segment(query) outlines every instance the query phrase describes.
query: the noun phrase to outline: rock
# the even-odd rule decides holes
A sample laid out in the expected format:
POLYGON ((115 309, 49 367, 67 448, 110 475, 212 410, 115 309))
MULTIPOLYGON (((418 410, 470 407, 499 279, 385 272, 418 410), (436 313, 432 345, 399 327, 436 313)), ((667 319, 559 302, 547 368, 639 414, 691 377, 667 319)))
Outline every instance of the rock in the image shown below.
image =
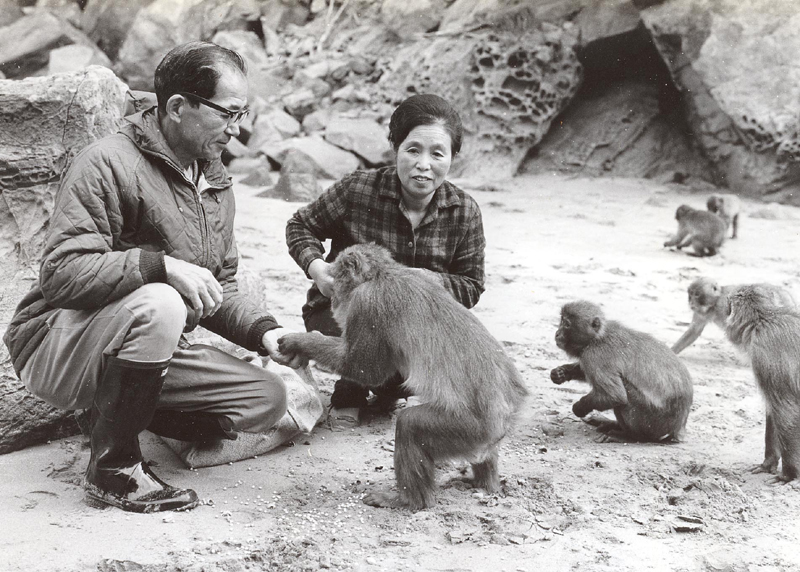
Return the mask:
POLYGON ((333 114, 329 108, 315 110, 303 117, 302 126, 303 130, 307 133, 311 133, 325 129, 333 114))
POLYGON ((45 11, 37 11, 32 14, 19 19, 10 25, 0 29, 0 71, 8 78, 18 78, 25 77, 48 65, 50 51, 58 47, 74 44, 92 46, 91 40, 70 24, 45 11))
POLYGON ((259 13, 254 13, 248 9, 249 3, 242 4, 243 9, 239 9, 239 3, 228 0, 155 0, 153 3, 139 10, 118 55, 118 73, 135 89, 153 91, 153 74, 159 62, 170 49, 182 43, 198 40, 210 40, 218 30, 247 29, 252 19, 260 18, 259 13))
POLYGON ((299 134, 301 127, 299 122, 293 117, 281 109, 272 107, 268 111, 260 113, 253 123, 252 133, 248 141, 248 147, 255 150, 260 149, 266 145, 269 146, 299 134))
POLYGON ((309 202, 317 198, 322 192, 322 188, 314 175, 305 173, 282 173, 275 187, 259 194, 260 197, 283 199, 290 202, 309 202))
POLYGON ((754 197, 769 195, 769 199, 800 205, 800 70, 786 63, 786 55, 800 51, 800 4, 793 2, 774 3, 768 0, 672 0, 641 10, 641 16, 686 103, 687 124, 699 145, 715 164, 721 184, 737 194, 754 197))
POLYGON ((261 24, 263 28, 275 31, 279 31, 285 28, 289 24, 293 24, 299 26, 303 26, 309 18, 310 13, 309 9, 298 2, 284 2, 280 0, 264 0, 261 5, 261 24))
POLYGON ((319 167, 313 159, 303 152, 297 149, 291 149, 284 155, 281 166, 281 174, 287 173, 308 174, 324 177, 324 173, 319 167))
POLYGON ((371 100, 370 94, 363 90, 358 90, 353 84, 349 84, 333 92, 331 97, 334 101, 339 100, 361 103, 365 103, 371 100))
POLYGON ((100 49, 84 45, 73 44, 52 50, 49 54, 48 74, 71 72, 79 71, 93 65, 97 65, 111 68, 112 64, 107 56, 100 49))
POLYGON ((369 119, 354 119, 339 117, 328 122, 324 136, 325 140, 341 148, 354 153, 361 157, 369 166, 376 166, 389 164, 393 156, 388 139, 388 129, 369 119))
POLYGON ((328 59, 311 64, 301 69, 296 73, 300 76, 309 80, 314 79, 324 79, 330 75, 335 70, 343 66, 346 62, 340 59, 328 59))
POLYGON ((7 26, 24 16, 24 14, 16 0, 0 0, 0 28, 7 26))
POLYGON ((249 148, 237 138, 231 138, 224 150, 222 155, 222 159, 225 164, 227 164, 235 158, 249 157, 253 157, 256 155, 255 151, 249 148))
POLYGON ((337 180, 343 176, 352 172, 360 167, 360 162, 355 155, 327 142, 319 136, 313 135, 311 136, 288 139, 269 149, 262 146, 262 149, 267 155, 280 164, 290 149, 296 149, 308 156, 317 165, 321 178, 333 179, 337 180))
POLYGON ((446 4, 444 0, 384 0, 381 6, 380 16, 384 25, 402 39, 411 39, 418 34, 432 30, 438 26, 442 18, 446 4))
POLYGON ((575 23, 581 31, 581 42, 584 46, 596 40, 617 36, 635 30, 640 24, 639 12, 630 0, 607 0, 602 3, 590 3, 580 11, 575 19, 575 23))
POLYGON ((0 252, 6 262, 17 259, 24 265, 37 266, 54 194, 67 159, 92 141, 116 131, 122 119, 122 111, 125 107, 127 87, 106 67, 92 66, 83 71, 15 81, 9 80, 0 81, 0 186, 4 199, 0 204, 0 252))
POLYGON ((154 0, 88 0, 84 8, 82 19, 82 29, 110 59, 115 60, 134 21, 139 11, 151 4, 154 0))
POLYGON ((258 155, 253 157, 245 157, 233 158, 227 166, 226 168, 229 174, 233 175, 238 174, 247 174, 262 166, 270 166, 268 159, 263 155, 258 155))
POLYGON ((282 102, 287 111, 296 118, 302 121, 303 117, 312 112, 315 108, 318 102, 318 97, 311 88, 304 88, 295 91, 283 97, 282 102))
POLYGON ((259 187, 271 186, 273 182, 270 166, 262 164, 249 173, 248 175, 240 180, 240 183, 250 186, 259 187))

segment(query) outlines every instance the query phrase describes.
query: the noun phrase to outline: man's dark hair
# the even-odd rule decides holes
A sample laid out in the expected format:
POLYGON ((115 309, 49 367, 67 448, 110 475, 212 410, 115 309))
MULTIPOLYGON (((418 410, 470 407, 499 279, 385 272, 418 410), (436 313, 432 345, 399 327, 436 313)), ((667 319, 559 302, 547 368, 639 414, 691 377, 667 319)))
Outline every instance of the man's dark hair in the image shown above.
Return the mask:
POLYGON ((439 96, 432 94, 423 94, 410 97, 401 103, 391 116, 389 128, 389 140, 395 152, 413 129, 419 126, 430 125, 441 125, 450 136, 452 157, 456 156, 461 148, 463 133, 461 120, 457 111, 445 100, 439 96))
MULTIPOLYGON (((213 99, 224 65, 245 75, 247 72, 245 60, 236 52, 210 42, 194 41, 177 46, 168 52, 156 68, 154 82, 159 111, 164 113, 168 99, 178 92, 188 92, 207 99, 213 99)), ((194 107, 199 104, 190 102, 194 107)))

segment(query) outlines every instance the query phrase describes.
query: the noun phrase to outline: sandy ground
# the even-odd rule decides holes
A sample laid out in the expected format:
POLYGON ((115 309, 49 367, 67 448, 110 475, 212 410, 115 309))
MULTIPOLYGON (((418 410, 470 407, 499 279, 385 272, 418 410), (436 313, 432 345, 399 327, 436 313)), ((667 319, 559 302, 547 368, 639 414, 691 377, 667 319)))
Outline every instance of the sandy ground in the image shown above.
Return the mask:
MULTIPOLYGON (((686 287, 697 276, 710 276, 724 284, 764 280, 786 286, 800 299, 798 209, 776 208, 773 220, 755 217, 764 205, 745 201, 739 239, 726 243, 720 256, 698 259, 660 247, 674 228, 674 209, 683 202, 701 208, 707 195, 650 181, 525 177, 492 184, 492 191, 471 191, 483 209, 487 242, 487 291, 474 311, 515 360, 531 393, 515 434, 505 441, 501 462, 504 493, 493 497, 470 488, 459 465, 441 467, 437 507, 416 513, 369 508, 359 501, 368 487, 393 485, 391 444, 394 416, 371 418, 355 429, 321 426, 311 435, 261 457, 219 467, 189 470, 154 435, 143 435, 143 452, 167 482, 197 489, 205 504, 187 513, 136 515, 87 507, 78 483, 90 455, 81 437, 69 438, 0 457, 0 571, 207 571, 271 570, 556 571, 787 571, 800 569, 800 485, 770 486, 765 475, 751 475, 747 469, 763 459, 764 408, 745 358, 737 354, 713 325, 682 356, 694 378, 695 396, 685 442, 674 445, 597 443, 595 430, 571 414, 571 403, 588 390, 577 381, 558 387, 549 381, 549 369, 567 361, 553 340, 561 304, 579 297, 601 303, 608 314, 671 344, 681 335, 691 316, 686 303, 686 287)), ((239 186, 238 240, 245 263, 263 278, 271 310, 285 326, 302 329, 299 312, 308 282, 285 251, 284 223, 298 205, 256 197, 257 189, 239 186)), ((333 377, 319 374, 328 399, 333 377)), ((458 181, 465 189, 477 189, 483 181, 458 181)))

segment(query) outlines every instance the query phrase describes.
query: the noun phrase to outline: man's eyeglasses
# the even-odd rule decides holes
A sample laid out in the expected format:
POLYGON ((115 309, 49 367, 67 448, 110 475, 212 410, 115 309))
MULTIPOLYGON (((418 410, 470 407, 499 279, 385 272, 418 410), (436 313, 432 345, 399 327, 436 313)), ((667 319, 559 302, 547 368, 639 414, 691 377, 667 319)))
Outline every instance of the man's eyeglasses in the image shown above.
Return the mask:
POLYGON ((229 123, 231 122, 238 125, 250 112, 249 108, 245 108, 241 110, 236 111, 228 109, 197 95, 186 92, 178 92, 178 94, 196 101, 210 108, 225 114, 227 116, 229 123))

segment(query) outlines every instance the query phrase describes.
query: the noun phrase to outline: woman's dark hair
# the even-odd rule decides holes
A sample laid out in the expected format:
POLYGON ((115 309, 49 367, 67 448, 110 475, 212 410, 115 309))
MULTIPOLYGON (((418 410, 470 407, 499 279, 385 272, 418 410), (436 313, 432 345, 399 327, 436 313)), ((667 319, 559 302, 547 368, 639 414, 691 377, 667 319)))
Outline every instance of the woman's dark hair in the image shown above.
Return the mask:
POLYGON ((434 94, 421 94, 410 97, 401 103, 391 116, 389 128, 389 140, 395 152, 413 129, 419 126, 430 125, 442 125, 450 137, 452 157, 456 156, 461 148, 463 133, 461 120, 457 111, 444 99, 434 94))
POLYGON ((187 92, 211 100, 215 95, 218 81, 222 74, 223 66, 228 66, 231 70, 238 71, 245 75, 247 73, 245 61, 238 53, 210 42, 194 41, 176 47, 169 51, 156 68, 154 82, 159 111, 164 112, 166 104, 171 96, 180 92, 187 92))

